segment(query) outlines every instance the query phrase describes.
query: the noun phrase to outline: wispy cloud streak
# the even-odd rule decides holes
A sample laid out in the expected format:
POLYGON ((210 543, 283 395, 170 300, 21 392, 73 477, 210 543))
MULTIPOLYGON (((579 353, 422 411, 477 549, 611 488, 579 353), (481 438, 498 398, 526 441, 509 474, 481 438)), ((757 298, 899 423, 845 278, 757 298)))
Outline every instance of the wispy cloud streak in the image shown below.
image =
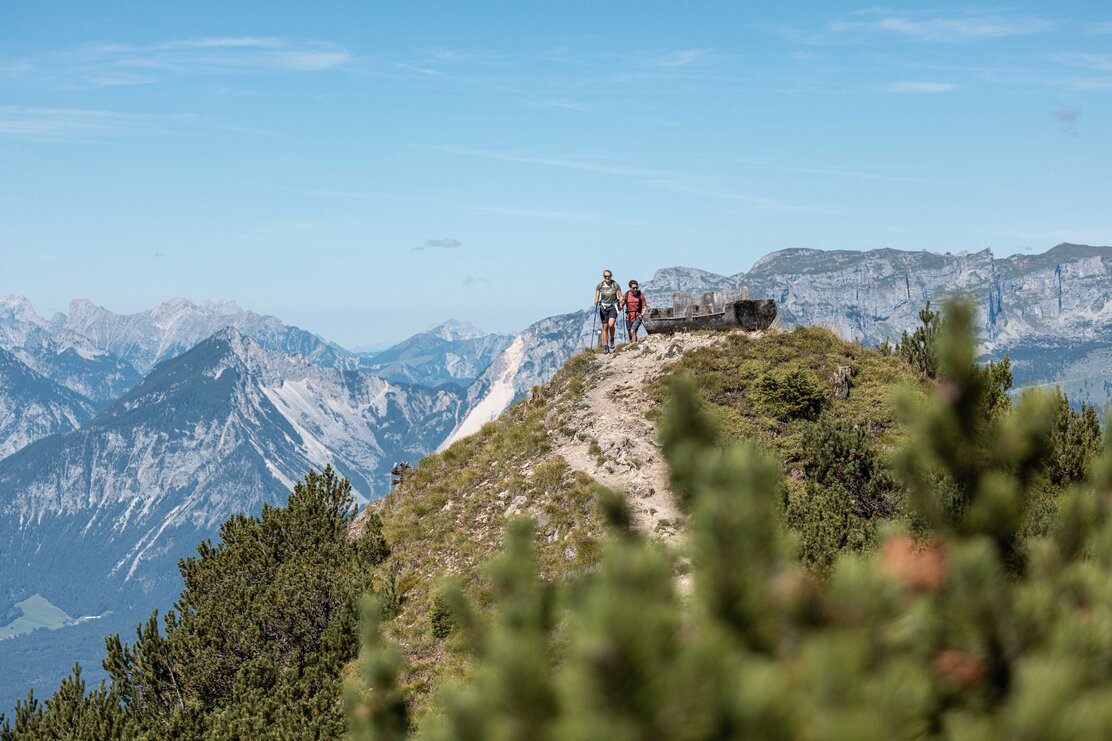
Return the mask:
POLYGON ((39 80, 72 87, 134 86, 154 83, 166 78, 197 75, 240 74, 276 72, 317 72, 334 69, 349 64, 354 58, 343 46, 329 42, 292 40, 275 37, 210 37, 173 40, 148 44, 134 44, 91 42, 68 49, 12 59, 0 59, 0 68, 9 78, 39 80))
POLYGON ((656 177, 662 174, 659 170, 611 163, 606 161, 610 158, 595 158, 583 156, 540 156, 506 151, 473 149, 464 147, 434 147, 434 149, 452 154, 511 162, 616 175, 647 177, 656 177))
POLYGON ((816 175, 826 177, 848 178, 894 182, 917 182, 921 179, 908 176, 862 170, 853 170, 835 167, 818 167, 795 165, 757 159, 742 159, 736 161, 739 165, 792 174, 816 175))
POLYGON ((706 179, 695 174, 635 166, 615 162, 610 157, 564 156, 544 156, 502 151, 483 150, 458 147, 437 147, 438 150, 453 154, 491 159, 524 164, 582 171, 609 175, 630 177, 647 186, 713 199, 743 203, 758 209, 807 212, 828 212, 827 208, 787 203, 761 196, 725 190, 706 184, 706 179))
POLYGON ((1069 52, 1052 55, 1052 61, 1065 65, 1080 67, 1101 72, 1112 72, 1112 54, 1102 53, 1069 52))
POLYGON ((955 90, 959 87, 954 83, 920 81, 898 81, 884 85, 879 89, 884 92, 907 94, 934 94, 950 92, 955 90))
POLYGON ((847 17, 810 28, 787 24, 775 24, 763 26, 765 30, 796 43, 821 45, 888 37, 920 42, 949 43, 971 42, 1033 35, 1050 31, 1059 25, 1057 21, 1041 17, 1021 16, 974 10, 962 13, 944 14, 937 11, 924 11, 910 12, 886 8, 870 8, 853 13, 847 17))
POLYGON ((0 106, 0 138, 57 139, 71 138, 115 131, 133 124, 135 120, 125 114, 104 110, 15 106, 0 106))
POLYGON ((956 42, 1003 38, 1036 34, 1051 30, 1057 25, 1054 21, 1035 17, 1008 16, 999 14, 974 12, 948 16, 932 12, 905 14, 894 13, 879 9, 858 12, 857 18, 835 22, 829 25, 829 30, 836 33, 854 33, 867 32, 889 34, 922 41, 943 42, 956 42))

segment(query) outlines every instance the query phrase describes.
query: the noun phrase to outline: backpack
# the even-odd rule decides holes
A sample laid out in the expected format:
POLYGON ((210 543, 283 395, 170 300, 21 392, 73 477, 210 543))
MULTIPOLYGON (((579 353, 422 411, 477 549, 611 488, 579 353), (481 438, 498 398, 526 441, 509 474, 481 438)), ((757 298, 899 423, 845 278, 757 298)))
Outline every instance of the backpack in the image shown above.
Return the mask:
POLYGON ((616 281, 611 280, 608 286, 605 282, 599 283, 596 289, 599 293, 599 303, 601 307, 610 308, 614 306, 618 303, 621 292, 616 281))
POLYGON ((643 293, 639 290, 636 294, 631 290, 625 294, 626 310, 627 315, 634 315, 643 312, 647 305, 647 302, 643 293), (633 308, 632 304, 636 304, 636 308, 633 308))

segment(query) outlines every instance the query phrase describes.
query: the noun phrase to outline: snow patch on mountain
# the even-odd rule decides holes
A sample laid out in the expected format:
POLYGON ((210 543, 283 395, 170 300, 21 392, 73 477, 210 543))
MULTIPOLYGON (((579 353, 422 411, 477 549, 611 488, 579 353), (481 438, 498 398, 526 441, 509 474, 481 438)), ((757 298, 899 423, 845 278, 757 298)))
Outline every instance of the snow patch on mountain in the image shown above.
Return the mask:
POLYGON ((523 336, 518 336, 500 356, 493 367, 497 375, 487 388, 480 401, 467 414, 458 426, 438 449, 443 450, 456 441, 475 433, 485 424, 497 418, 513 401, 518 394, 513 380, 519 372, 525 356, 525 341, 523 336))

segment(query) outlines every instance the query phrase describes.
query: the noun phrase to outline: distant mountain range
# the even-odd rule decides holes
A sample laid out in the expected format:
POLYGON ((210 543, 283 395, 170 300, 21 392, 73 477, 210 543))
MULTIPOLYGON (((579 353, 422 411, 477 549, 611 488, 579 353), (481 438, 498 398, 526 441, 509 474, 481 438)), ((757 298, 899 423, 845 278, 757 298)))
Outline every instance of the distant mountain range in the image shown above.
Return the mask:
POLYGON ((417 334, 387 349, 371 353, 361 353, 366 369, 389 380, 432 386, 448 384, 466 387, 485 371, 493 361, 514 339, 510 336, 484 333, 469 323, 450 320, 425 331, 417 334))
POLYGON ((64 327, 64 315, 59 314, 51 321, 38 315, 28 300, 20 296, 0 297, 0 349, 8 350, 18 359, 36 372, 81 395, 99 409, 109 404, 141 380, 142 376, 131 363, 98 347, 88 338, 64 327))
MULTIPOLYGON (((112 614, 125 623, 152 606, 168 606, 179 585, 175 563, 235 512, 256 512, 264 502, 280 502, 310 466, 334 465, 369 499, 386 493, 391 463, 418 458, 476 430, 552 375, 572 354, 593 343, 594 312, 582 310, 538 320, 516 336, 492 335, 460 322, 446 322, 381 351, 353 353, 312 333, 225 302, 196 304, 180 298, 138 314, 120 315, 79 299, 50 319, 39 316, 25 298, 0 298, 0 558, 7 565, 0 580, 0 614, 37 592, 73 616, 112 614)), ((668 305, 672 292, 748 287, 751 296, 777 299, 781 325, 818 324, 871 346, 913 327, 924 304, 960 294, 975 300, 985 356, 1011 355, 1017 384, 1060 383, 1071 397, 1104 406, 1112 399, 1112 248, 1061 244, 1045 253, 995 259, 989 251, 956 255, 921 252, 785 250, 768 255, 746 272, 725 276, 683 266, 659 270, 643 287, 654 305, 668 305)), ((45 638, 0 640, 0 656, 18 650, 49 678, 65 672, 73 656, 42 653, 45 638)), ((90 652, 99 633, 130 628, 108 617, 80 639, 90 652)), ((0 703, 11 704, 4 687, 0 679, 0 703)), ((52 633, 62 640, 78 628, 52 633)), ((27 685, 13 673, 10 687, 27 685)))
MULTIPOLYGON (((176 357, 226 328, 233 328, 263 348, 279 351, 321 367, 367 372, 393 382, 426 386, 453 385, 466 388, 513 339, 505 335, 487 334, 464 322, 448 321, 379 352, 354 353, 305 330, 283 324, 278 318, 246 311, 231 302, 194 303, 185 299, 174 299, 147 311, 129 315, 116 314, 82 299, 71 301, 68 315, 60 313, 49 319, 38 315, 29 301, 21 296, 0 297, 0 347, 33 372, 76 394, 69 402, 102 410, 139 383, 158 363, 176 357)), ((19 405, 21 420, 0 421, 0 452, 6 455, 42 436, 71 429, 73 425, 52 421, 57 402, 45 386, 29 387, 25 374, 19 405), (8 426, 22 430, 18 436, 1 433, 8 426)), ((4 373, 16 372, 9 362, 4 373)))
POLYGON ((365 372, 316 366, 301 356, 264 348, 232 327, 218 332, 187 352, 157 366, 140 385, 77 430, 49 436, 0 461, 0 552, 11 569, 5 571, 6 586, 20 593, 39 592, 71 615, 101 612, 115 604, 119 590, 156 594, 164 605, 178 590, 175 564, 233 513, 258 511, 264 502, 279 503, 307 470, 331 465, 351 480, 357 493, 365 498, 381 494, 389 488, 382 475, 394 459, 430 452, 456 423, 461 397, 455 390, 400 386, 365 372))

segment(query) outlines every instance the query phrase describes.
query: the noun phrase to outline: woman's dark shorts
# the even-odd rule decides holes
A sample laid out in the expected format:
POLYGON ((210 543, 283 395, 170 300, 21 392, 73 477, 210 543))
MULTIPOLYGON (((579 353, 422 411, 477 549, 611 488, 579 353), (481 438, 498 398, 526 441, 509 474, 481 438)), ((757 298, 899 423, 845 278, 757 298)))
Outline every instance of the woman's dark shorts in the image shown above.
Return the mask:
POLYGON ((601 321, 605 324, 608 320, 612 319, 616 321, 617 317, 617 307, 613 306, 607 307, 600 305, 599 312, 601 321))
POLYGON ((640 316, 626 315, 626 321, 628 329, 631 333, 636 333, 642 327, 642 319, 640 316))

